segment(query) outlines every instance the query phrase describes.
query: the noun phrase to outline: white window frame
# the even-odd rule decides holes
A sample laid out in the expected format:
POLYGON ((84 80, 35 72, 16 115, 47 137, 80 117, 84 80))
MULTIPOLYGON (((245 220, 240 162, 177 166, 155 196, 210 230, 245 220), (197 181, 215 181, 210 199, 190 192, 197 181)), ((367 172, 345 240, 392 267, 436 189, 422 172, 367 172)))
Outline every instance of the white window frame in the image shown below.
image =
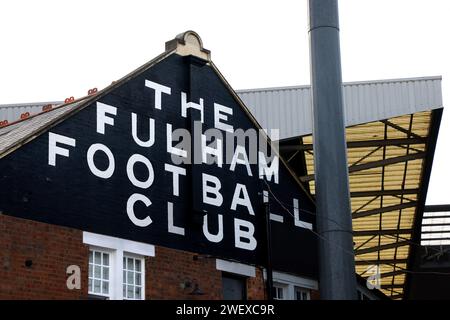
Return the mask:
MULTIPOLYGON (((308 297, 310 300, 310 290, 318 290, 318 281, 311 279, 290 274, 281 272, 273 271, 272 273, 274 286, 283 287, 285 292, 283 292, 284 296, 283 300, 296 300, 296 289, 304 290, 308 292, 308 297)), ((267 273, 265 268, 263 273, 265 281, 267 281, 267 273)))
POLYGON ((155 249, 154 245, 108 236, 87 232, 83 232, 83 243, 89 245, 90 249, 101 251, 110 252, 110 282, 109 295, 98 295, 107 297, 112 300, 123 300, 123 259, 124 255, 132 255, 141 259, 143 273, 142 276, 142 288, 141 299, 145 300, 145 257, 155 257, 155 249))
POLYGON ((278 282, 274 282, 273 284, 273 288, 277 289, 281 289, 282 293, 282 297, 280 298, 273 296, 274 300, 287 300, 288 296, 288 284, 278 282))
POLYGON ((301 294, 305 293, 306 295, 307 300, 311 300, 311 293, 310 289, 302 288, 304 287, 294 286, 294 300, 300 301, 305 299, 297 299, 297 293, 300 292, 301 294))
POLYGON ((229 261, 220 259, 216 259, 216 269, 220 271, 223 271, 229 273, 243 276, 248 277, 256 277, 256 268, 253 266, 245 264, 229 261))
MULTIPOLYGON (((89 251, 93 250, 92 251, 109 254, 109 276, 108 280, 109 284, 109 293, 107 294, 100 293, 96 293, 93 291, 89 291, 89 287, 88 290, 88 294, 97 296, 106 297, 110 299, 111 299, 111 293, 113 288, 112 285, 112 276, 114 273, 114 267, 115 267, 113 262, 114 260, 114 251, 110 249, 96 246, 89 246, 89 251)), ((95 275, 95 269, 94 267, 93 272, 95 275)), ((94 281, 92 284, 92 289, 94 285, 94 281)), ((95 258, 93 254, 93 262, 95 258)), ((89 274, 88 277, 89 279, 89 274)))
MULTIPOLYGON (((124 252, 123 257, 124 258, 132 258, 141 262, 141 286, 140 284, 141 290, 141 298, 139 299, 132 299, 123 297, 123 299, 130 300, 144 300, 145 298, 145 257, 131 253, 127 252, 124 252)), ((122 296, 123 294, 123 287, 125 279, 124 280, 122 276, 122 296)), ((121 271, 123 276, 124 267, 122 262, 122 267, 121 271)), ((136 286, 136 284, 133 285, 136 286)))

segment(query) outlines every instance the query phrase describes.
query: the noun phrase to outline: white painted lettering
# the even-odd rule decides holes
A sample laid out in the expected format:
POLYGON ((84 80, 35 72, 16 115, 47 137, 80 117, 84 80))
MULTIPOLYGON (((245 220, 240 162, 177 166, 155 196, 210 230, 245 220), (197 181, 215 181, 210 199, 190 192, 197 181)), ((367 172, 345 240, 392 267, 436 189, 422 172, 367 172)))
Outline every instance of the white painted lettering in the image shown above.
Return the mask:
POLYGON ((127 175, 130 181, 134 186, 145 189, 149 188, 152 184, 154 180, 154 174, 153 167, 150 161, 145 157, 139 154, 133 154, 129 159, 126 167, 127 175), (138 162, 139 162, 143 164, 147 167, 148 175, 148 176, 147 180, 143 181, 136 178, 134 171, 134 165, 138 162))
POLYGON ((249 196, 245 185, 237 183, 236 186, 231 205, 231 209, 235 211, 236 211, 237 205, 241 205, 246 207, 251 215, 255 215, 254 211, 251 204, 250 198, 249 196), (243 195, 243 197, 241 197, 241 192, 243 195))
POLYGON ((185 229, 181 227, 175 226, 174 223, 173 202, 168 202, 168 231, 171 233, 185 236, 185 229))
POLYGON ((204 115, 203 110, 204 112, 203 100, 201 97, 199 100, 199 104, 192 102, 187 102, 187 96, 185 92, 181 92, 181 113, 182 117, 186 118, 187 116, 187 109, 191 108, 194 109, 199 110, 201 114, 201 122, 204 123, 204 115))
POLYGON ((166 127, 166 134, 167 148, 167 152, 177 156, 187 158, 188 155, 186 150, 180 149, 182 148, 173 147, 172 141, 173 143, 172 130, 172 126, 171 124, 167 124, 166 127))
POLYGON ((219 179, 217 177, 203 173, 202 172, 203 198, 203 202, 207 204, 213 205, 219 207, 222 205, 223 201, 223 197, 219 191, 220 191, 221 187, 221 183, 219 179), (213 186, 212 186, 208 184, 213 184, 213 186), (210 196, 214 194, 214 197, 210 196))
POLYGON ((101 134, 105 134, 105 124, 109 125, 114 126, 114 118, 110 117, 109 118, 106 114, 116 115, 117 113, 117 108, 100 102, 96 102, 97 112, 97 132, 101 134))
POLYGON ((137 145, 141 146, 142 147, 150 147, 154 144, 155 140, 155 123, 154 119, 150 118, 149 119, 149 137, 147 141, 144 141, 139 138, 137 132, 137 115, 134 113, 132 113, 132 134, 133 138, 137 145))
POLYGON ((234 132, 233 127, 233 126, 220 121, 224 120, 222 121, 228 121, 228 115, 233 115, 233 111, 231 108, 221 105, 217 103, 214 103, 214 118, 215 128, 216 128, 232 133, 234 132))
POLYGON ((277 185, 279 182, 279 160, 278 156, 275 155, 272 160, 270 166, 268 166, 268 163, 265 156, 263 152, 259 152, 258 162, 259 168, 259 178, 262 179, 266 178, 267 181, 271 181, 273 176, 274 177, 274 181, 277 185))
POLYGON ((202 134, 201 138, 202 148, 202 163, 208 163, 207 158, 208 160, 207 155, 209 154, 213 156, 214 156, 215 161, 214 162, 221 168, 223 164, 223 147, 222 149, 223 144, 221 139, 217 139, 216 137, 215 141, 216 147, 212 147, 207 145, 207 141, 206 135, 202 134))
POLYGON ((186 174, 186 169, 176 166, 169 164, 165 164, 165 171, 171 172, 172 174, 173 188, 173 195, 175 196, 179 196, 179 177, 180 175, 185 176, 186 174))
POLYGON ((56 166, 56 156, 57 154, 65 157, 69 157, 69 150, 61 147, 57 146, 57 143, 63 144, 74 147, 76 146, 76 140, 72 138, 65 136, 49 132, 48 156, 48 164, 52 166, 56 166))
POLYGON ((233 171, 235 170, 236 164, 241 164, 245 165, 247 170, 247 174, 252 177, 252 174, 247 154, 244 146, 238 145, 235 150, 230 166, 230 170, 233 171))
POLYGON ((97 143, 90 146, 87 152, 87 161, 90 171, 96 176, 101 178, 106 179, 110 178, 113 174, 115 169, 115 160, 113 155, 110 149, 106 146, 102 144, 97 143), (98 151, 102 151, 106 155, 108 159, 108 165, 106 169, 102 170, 98 169, 95 164, 94 157, 98 151))
POLYGON ((155 93, 154 99, 155 103, 155 108, 161 110, 162 104, 162 93, 169 95, 171 95, 171 88, 157 83, 149 80, 145 80, 145 86, 154 89, 155 93))
POLYGON ((235 247, 251 251, 255 250, 256 246, 257 246, 257 242, 254 236, 255 229, 253 224, 248 221, 235 218, 234 220, 235 232, 235 247), (244 238, 247 241, 243 241, 244 238))
POLYGON ((217 215, 218 219, 218 231, 216 235, 212 234, 209 232, 208 223, 208 215, 204 214, 203 225, 203 232, 208 241, 215 243, 221 242, 223 239, 223 215, 219 214, 217 215))
POLYGON ((127 206, 126 208, 128 217, 132 222, 134 224, 137 226, 141 227, 145 227, 149 226, 152 222, 152 219, 148 216, 147 216, 143 219, 141 219, 137 218, 134 212, 134 206, 137 201, 142 201, 147 208, 151 205, 151 201, 145 196, 144 195, 135 193, 130 196, 127 202, 127 206))

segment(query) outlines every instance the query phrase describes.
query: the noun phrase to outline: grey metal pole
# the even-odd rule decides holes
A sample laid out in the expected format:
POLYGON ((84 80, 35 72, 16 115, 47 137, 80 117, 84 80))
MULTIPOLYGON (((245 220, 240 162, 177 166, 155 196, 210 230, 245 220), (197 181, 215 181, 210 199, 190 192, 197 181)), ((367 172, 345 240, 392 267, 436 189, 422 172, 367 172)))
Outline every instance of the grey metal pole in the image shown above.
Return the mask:
POLYGON ((309 27, 311 70, 312 100, 313 112, 313 139, 317 212, 317 230, 321 236, 319 240, 319 287, 321 299, 347 300, 356 299, 356 281, 353 248, 352 225, 347 160, 347 152, 344 119, 339 31, 338 10, 338 0, 309 0, 309 27))

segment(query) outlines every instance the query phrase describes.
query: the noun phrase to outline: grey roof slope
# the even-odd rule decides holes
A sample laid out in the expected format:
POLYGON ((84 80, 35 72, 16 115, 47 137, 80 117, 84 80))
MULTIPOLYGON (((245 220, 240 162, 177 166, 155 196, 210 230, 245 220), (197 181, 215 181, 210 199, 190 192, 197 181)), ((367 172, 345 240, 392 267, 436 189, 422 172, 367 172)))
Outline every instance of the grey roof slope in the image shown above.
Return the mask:
POLYGON ((31 117, 2 128, 0 128, 0 158, 4 157, 5 155, 14 150, 16 146, 19 146, 25 143, 35 136, 39 134, 42 129, 55 123, 59 119, 63 118, 67 114, 79 107, 87 99, 84 99, 77 102, 62 105, 46 112, 41 113, 31 117))
POLYGON ((4 104, 0 105, 0 121, 6 120, 10 123, 14 122, 20 119, 21 114, 28 112, 32 115, 43 112, 43 107, 47 105, 52 105, 53 107, 58 106, 64 103, 64 101, 49 101, 47 102, 35 102, 31 103, 9 104, 4 104))
MULTIPOLYGON (((419 78, 412 78, 354 82, 343 84, 345 115, 346 126, 350 126, 417 112, 441 108, 443 106, 442 99, 441 77, 423 77, 419 78)), ((296 86, 294 87, 286 87, 244 90, 237 90, 236 93, 250 111, 252 115, 264 129, 280 129, 280 139, 306 135, 312 133, 312 116, 310 90, 310 86, 296 86)), ((50 102, 9 105, 0 105, 0 121, 5 120, 10 122, 20 118, 21 113, 28 112, 35 114, 42 111, 42 106, 50 102)))
MULTIPOLYGON (((439 76, 366 81, 343 83, 343 89, 345 120, 346 127, 418 112, 443 108, 441 83, 443 79, 439 76)), ((284 139, 312 134, 312 124, 311 91, 310 86, 296 86, 294 87, 286 87, 240 90, 236 91, 262 127, 270 129, 280 129, 279 138, 284 139)))

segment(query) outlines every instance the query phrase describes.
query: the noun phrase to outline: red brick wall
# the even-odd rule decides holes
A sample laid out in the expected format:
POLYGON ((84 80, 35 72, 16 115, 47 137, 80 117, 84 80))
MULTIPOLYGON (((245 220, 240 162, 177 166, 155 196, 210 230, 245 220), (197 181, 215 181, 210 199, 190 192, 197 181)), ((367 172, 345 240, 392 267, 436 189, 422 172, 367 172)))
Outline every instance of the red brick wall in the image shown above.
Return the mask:
MULTIPOLYGON (((222 299, 222 272, 216 269, 216 259, 211 257, 188 252, 161 247, 156 247, 156 252, 155 257, 148 258, 146 264, 147 275, 146 278, 146 299, 184 299, 188 300, 211 299, 222 299), (196 283, 204 295, 191 295, 196 283), (186 282, 191 283, 190 287, 183 286, 186 282)), ((256 278, 247 278, 247 298, 250 300, 261 300, 265 299, 265 290, 262 277, 264 273, 257 267, 256 278)))
POLYGON ((0 299, 83 299, 87 297, 88 247, 82 244, 82 232, 78 230, 46 224, 4 215, 0 215, 0 299), (67 279, 66 268, 70 265, 80 265, 82 275, 81 290, 68 290, 66 284, 67 279), (25 266, 25 260, 32 260, 31 268, 25 266))
MULTIPOLYGON (((88 299, 88 247, 82 243, 82 231, 74 229, 41 223, 0 214, 0 299, 88 299), (67 278, 66 269, 69 265, 78 265, 81 269, 81 290, 69 290, 66 285, 67 278), (25 260, 32 260, 32 267, 25 267, 25 260)), ((146 257, 146 299, 222 299, 222 273, 216 269, 216 262, 215 258, 184 251, 155 246, 155 257, 146 257), (190 295, 197 284, 203 295, 190 295)), ((263 274, 260 268, 256 268, 256 277, 247 279, 247 295, 250 300, 265 300, 265 290, 263 280, 263 274)))
POLYGON ((156 247, 155 257, 148 258, 146 265, 146 299, 153 299, 222 299, 222 288, 221 272, 216 270, 215 259, 193 254, 193 253, 160 247, 156 247), (199 288, 205 295, 190 295, 196 284, 199 288), (182 288, 185 283, 191 283, 191 287, 182 288), (194 256, 199 257, 194 261, 194 256))
POLYGON ((247 298, 250 300, 262 300, 266 299, 266 294, 265 283, 263 279, 263 273, 261 268, 256 268, 256 277, 252 278, 248 278, 247 283, 247 298))
POLYGON ((311 295, 310 293, 311 300, 320 300, 320 296, 319 291, 315 290, 311 290, 311 295))

